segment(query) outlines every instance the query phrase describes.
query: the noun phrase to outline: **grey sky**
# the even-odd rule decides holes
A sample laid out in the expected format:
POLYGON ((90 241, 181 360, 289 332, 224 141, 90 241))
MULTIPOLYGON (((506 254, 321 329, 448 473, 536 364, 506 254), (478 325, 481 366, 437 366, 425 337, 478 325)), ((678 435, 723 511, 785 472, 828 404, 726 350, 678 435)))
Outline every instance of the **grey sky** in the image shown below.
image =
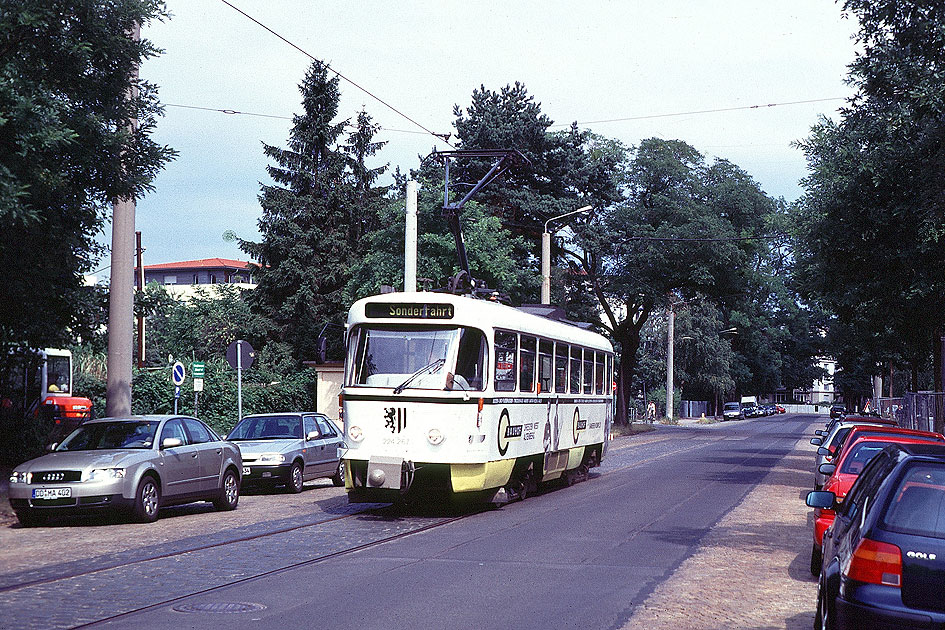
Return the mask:
MULTIPOLYGON (((522 2, 422 1, 229 0, 233 4, 435 132, 452 132, 453 105, 468 106, 472 91, 482 85, 493 91, 520 80, 557 124, 574 122, 631 145, 648 136, 683 139, 710 157, 726 157, 752 175, 769 194, 794 200, 802 193, 797 181, 805 174, 804 158, 790 143, 805 137, 819 115, 834 116, 842 100, 764 107, 769 104, 846 97, 852 91, 844 83, 847 63, 853 60, 855 21, 841 18, 839 6, 827 0, 763 0, 578 2, 550 0, 522 2), (659 115, 752 106, 734 111, 668 116, 659 115), (636 119, 589 124, 591 120, 636 119)), ((156 191, 138 202, 137 221, 146 249, 145 264, 209 257, 245 258, 235 245, 221 239, 227 228, 250 240, 257 237, 259 182, 267 179, 261 142, 284 147, 293 114, 300 110, 298 86, 311 60, 219 0, 167 0, 173 18, 142 33, 167 52, 142 66, 141 76, 159 85, 167 116, 160 120, 155 139, 181 152, 155 181, 156 191), (268 116, 225 114, 191 107, 234 110, 268 116)), ((343 80, 341 118, 353 117, 363 106, 384 129, 378 138, 389 142, 378 161, 407 171, 433 148, 449 148, 343 80)))

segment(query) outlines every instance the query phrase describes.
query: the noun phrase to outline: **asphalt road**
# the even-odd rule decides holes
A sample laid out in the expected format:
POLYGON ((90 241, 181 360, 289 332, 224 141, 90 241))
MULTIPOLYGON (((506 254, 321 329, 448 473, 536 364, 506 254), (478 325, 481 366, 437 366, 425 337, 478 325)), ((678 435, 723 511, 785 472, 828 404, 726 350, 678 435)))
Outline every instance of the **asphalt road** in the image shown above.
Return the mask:
MULTIPOLYGON (((695 551, 712 530, 809 432, 813 417, 777 416, 770 418, 685 428, 663 427, 653 433, 615 440, 603 464, 586 483, 556 489, 498 509, 472 513, 401 514, 377 507, 355 514, 335 489, 320 487, 302 494, 308 499, 296 509, 272 509, 270 518, 216 530, 228 515, 196 512, 160 520, 156 526, 98 524, 36 529, 38 537, 86 537, 91 527, 98 535, 142 536, 150 541, 146 546, 125 545, 121 551, 96 555, 93 545, 78 558, 62 563, 45 556, 35 569, 11 561, 9 550, 0 556, 0 613, 7 627, 72 627, 83 624, 113 628, 235 628, 290 627, 382 629, 399 628, 621 628, 639 606, 695 551), (209 530, 182 531, 184 525, 209 530)), ((267 496, 247 497, 236 514, 266 509, 267 496)), ((27 554, 30 529, 0 532, 0 544, 11 540, 3 534, 20 533, 27 554)))

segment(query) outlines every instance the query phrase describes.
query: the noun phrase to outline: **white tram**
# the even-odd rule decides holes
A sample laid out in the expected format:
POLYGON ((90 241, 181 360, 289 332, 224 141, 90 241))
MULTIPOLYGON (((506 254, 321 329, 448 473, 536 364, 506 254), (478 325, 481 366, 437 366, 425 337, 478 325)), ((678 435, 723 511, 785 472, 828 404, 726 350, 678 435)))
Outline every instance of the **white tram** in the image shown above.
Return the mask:
POLYGON ((589 468, 599 465, 607 446, 613 410, 613 347, 607 339, 589 330, 486 300, 456 294, 428 293, 392 293, 361 299, 350 308, 347 325, 347 351, 342 406, 346 437, 345 483, 350 502, 395 502, 424 491, 499 503, 523 497, 541 483, 562 478, 568 482, 584 478, 589 468))

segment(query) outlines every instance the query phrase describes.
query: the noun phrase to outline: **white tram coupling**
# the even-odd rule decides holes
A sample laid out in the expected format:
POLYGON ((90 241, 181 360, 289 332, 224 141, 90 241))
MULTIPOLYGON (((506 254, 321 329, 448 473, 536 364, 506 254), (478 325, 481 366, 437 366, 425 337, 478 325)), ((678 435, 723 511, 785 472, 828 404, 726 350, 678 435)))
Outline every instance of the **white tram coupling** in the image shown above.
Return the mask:
POLYGON ((350 502, 399 502, 417 493, 501 503, 523 497, 541 483, 562 479, 567 482, 585 478, 590 467, 598 466, 606 451, 613 414, 613 347, 606 338, 582 327, 483 299, 443 293, 392 293, 361 299, 349 311, 346 336, 347 350, 342 405, 345 434, 345 484, 350 502))

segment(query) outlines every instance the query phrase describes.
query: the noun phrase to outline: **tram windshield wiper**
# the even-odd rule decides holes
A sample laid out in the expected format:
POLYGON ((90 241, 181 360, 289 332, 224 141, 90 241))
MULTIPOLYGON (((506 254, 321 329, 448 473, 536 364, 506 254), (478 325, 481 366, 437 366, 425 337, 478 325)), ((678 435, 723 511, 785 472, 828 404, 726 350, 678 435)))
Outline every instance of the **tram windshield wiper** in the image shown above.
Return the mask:
POLYGON ((393 391, 394 394, 399 394, 412 382, 419 376, 428 372, 432 373, 439 369, 445 362, 445 358, 439 358, 434 361, 422 367, 409 376, 406 380, 396 387, 393 391))

